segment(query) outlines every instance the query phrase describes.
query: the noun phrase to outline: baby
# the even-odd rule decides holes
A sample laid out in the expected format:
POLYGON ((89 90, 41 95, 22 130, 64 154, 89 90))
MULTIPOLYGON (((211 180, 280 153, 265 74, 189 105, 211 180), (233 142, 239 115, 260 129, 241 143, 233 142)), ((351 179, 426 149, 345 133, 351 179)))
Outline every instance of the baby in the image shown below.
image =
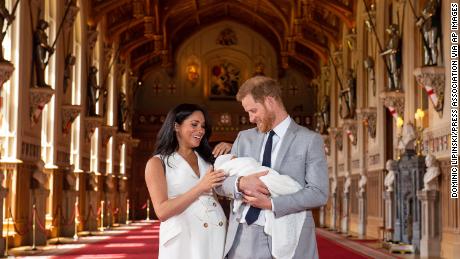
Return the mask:
MULTIPOLYGON (((286 195, 294 193, 302 189, 302 187, 297 181, 286 175, 281 175, 273 169, 262 165, 252 157, 236 157, 231 154, 218 156, 214 164, 214 169, 223 171, 229 176, 237 175, 244 176, 264 171, 269 173, 259 178, 267 187, 272 197, 276 197, 282 195, 286 195)), ((297 247, 301 231, 306 215, 306 211, 303 211, 281 217, 275 218, 273 210, 265 210, 265 221, 264 232, 272 237, 272 254, 276 259, 285 258, 292 258, 295 252, 295 248, 297 247)), ((238 212, 243 202, 240 198, 233 201, 233 213, 238 212)))

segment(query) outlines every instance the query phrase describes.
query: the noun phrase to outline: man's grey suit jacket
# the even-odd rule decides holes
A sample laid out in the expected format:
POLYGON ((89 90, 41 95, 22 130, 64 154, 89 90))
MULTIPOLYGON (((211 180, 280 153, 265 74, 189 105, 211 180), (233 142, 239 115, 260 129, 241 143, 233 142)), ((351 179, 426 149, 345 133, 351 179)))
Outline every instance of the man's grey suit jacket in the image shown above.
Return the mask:
MULTIPOLYGON (((306 211, 306 217, 294 258, 311 259, 318 258, 318 254, 315 233, 315 226, 311 211, 311 209, 323 206, 327 203, 329 187, 327 165, 322 137, 318 134, 297 124, 292 119, 279 149, 276 160, 272 164, 272 168, 282 174, 290 176, 305 188, 293 194, 277 197, 273 197, 274 213, 276 217, 281 217, 285 215, 302 211, 306 211)), ((259 161, 264 138, 264 134, 258 131, 256 127, 248 130, 242 131, 239 134, 233 145, 231 153, 239 157, 252 157, 259 161)), ((225 248, 225 254, 226 256, 233 244, 241 216, 241 210, 234 214, 230 208, 230 216, 225 248)), ((235 182, 237 177, 233 176, 226 179, 221 187, 215 189, 219 194, 226 196, 232 199, 239 198, 235 190, 235 182)))

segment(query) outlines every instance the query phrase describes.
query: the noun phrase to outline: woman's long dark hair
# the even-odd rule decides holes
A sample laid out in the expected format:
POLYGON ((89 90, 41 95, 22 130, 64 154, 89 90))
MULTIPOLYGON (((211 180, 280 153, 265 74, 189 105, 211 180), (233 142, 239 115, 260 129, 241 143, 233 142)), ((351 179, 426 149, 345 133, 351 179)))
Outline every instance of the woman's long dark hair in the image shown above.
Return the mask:
POLYGON ((209 144, 209 138, 212 132, 211 123, 207 111, 199 106, 194 104, 180 104, 168 112, 167 116, 159 132, 158 133, 155 148, 154 155, 159 155, 167 160, 173 153, 177 151, 179 146, 175 130, 175 123, 180 124, 191 115, 194 111, 200 111, 203 113, 205 120, 205 133, 201 140, 200 145, 194 149, 203 159, 209 163, 213 163, 215 159, 209 144))

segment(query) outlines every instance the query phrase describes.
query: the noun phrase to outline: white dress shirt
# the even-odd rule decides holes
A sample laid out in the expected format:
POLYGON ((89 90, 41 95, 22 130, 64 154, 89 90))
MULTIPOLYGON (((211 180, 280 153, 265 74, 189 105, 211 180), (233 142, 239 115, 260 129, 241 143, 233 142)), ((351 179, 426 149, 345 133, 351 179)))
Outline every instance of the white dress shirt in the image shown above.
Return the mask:
MULTIPOLYGON (((273 136, 272 150, 271 155, 271 167, 273 167, 277 157, 277 155, 286 132, 291 122, 290 116, 288 116, 272 130, 276 133, 273 136)), ((258 219, 253 223, 261 226, 265 226, 265 214, 264 210, 261 210, 258 219)), ((269 133, 270 132, 266 132, 264 138, 264 142, 261 149, 259 157, 259 162, 263 160, 263 154, 268 137, 269 133)), ((247 203, 244 207, 241 219, 240 218, 240 223, 246 223, 245 217, 250 207, 247 203)), ((274 210, 272 201, 272 211, 274 210)))

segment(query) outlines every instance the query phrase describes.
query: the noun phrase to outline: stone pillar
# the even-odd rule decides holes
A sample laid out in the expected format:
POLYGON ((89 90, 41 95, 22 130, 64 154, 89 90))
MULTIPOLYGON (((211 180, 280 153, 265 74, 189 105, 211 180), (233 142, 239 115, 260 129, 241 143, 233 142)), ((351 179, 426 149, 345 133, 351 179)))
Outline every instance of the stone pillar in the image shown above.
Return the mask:
POLYGON ((63 186, 62 211, 63 219, 66 219, 61 224, 61 236, 72 237, 75 233, 75 220, 81 213, 77 212, 78 208, 76 205, 77 199, 77 193, 76 189, 77 177, 73 171, 73 167, 70 167, 63 171, 63 180, 62 178, 63 186))
MULTIPOLYGON (((4 197, 5 199, 8 193, 8 189, 5 188, 0 184, 0 208, 3 208, 4 204, 4 197)), ((5 245, 5 239, 2 234, 0 237, 0 255, 4 255, 5 245)), ((2 171, 0 174, 0 183, 2 182, 5 176, 4 175, 2 171)), ((3 219, 4 215, 3 214, 3 210, 4 209, 0 210, 0 219, 3 219)), ((0 229, 3 229, 3 220, 0 220, 0 229)))
POLYGON ((320 214, 319 219, 320 227, 324 227, 325 225, 325 216, 326 218, 325 211, 325 206, 321 206, 323 207, 320 207, 320 214))
POLYGON ((348 193, 344 193, 343 200, 342 213, 343 215, 341 219, 341 232, 344 234, 348 234, 349 226, 349 193, 347 192, 348 193))
MULTIPOLYGON (((44 173, 44 163, 42 160, 38 160, 33 167, 32 172, 30 179, 31 186, 30 184, 29 200, 31 201, 29 205, 29 209, 31 218, 29 219, 34 227, 35 223, 35 245, 45 245, 47 240, 46 231, 46 201, 49 196, 50 192, 46 187, 48 186, 49 178, 48 174, 44 173), (35 214, 35 222, 33 218, 35 214)), ((28 244, 34 245, 34 233, 33 226, 27 236, 28 244)))
POLYGON ((367 209, 366 207, 367 203, 366 196, 366 192, 360 192, 362 191, 359 192, 358 203, 359 217, 358 230, 358 234, 361 238, 362 237, 366 235, 366 225, 367 213, 367 209))
POLYGON ((127 192, 127 178, 125 177, 121 177, 119 178, 118 187, 118 197, 119 195, 118 204, 118 208, 119 208, 117 217, 118 221, 118 223, 126 223, 128 219, 126 217, 128 193, 127 192))
POLYGON ((349 213, 350 209, 349 206, 350 194, 351 180, 351 176, 349 171, 346 171, 345 176, 345 181, 343 187, 343 194, 342 209, 341 228, 341 232, 344 234, 348 234, 349 228, 349 222, 350 218, 349 213))
POLYGON ((83 229, 90 231, 96 231, 98 227, 99 213, 98 213, 100 206, 98 202, 98 185, 96 180, 97 176, 93 173, 86 175, 86 206, 85 211, 87 212, 86 215, 81 215, 83 221, 85 225, 83 229))
POLYGON ((98 194, 96 191, 92 190, 87 190, 86 193, 87 210, 87 215, 82 215, 80 216, 85 217, 86 221, 85 222, 85 230, 92 231, 97 231, 98 226, 98 222, 100 215, 99 211, 100 207, 100 204, 98 204, 98 194))
MULTIPOLYGON (((394 224, 393 197, 393 191, 384 191, 383 196, 385 202, 384 203, 385 208, 384 209, 385 213, 384 218, 384 232, 387 232, 387 230, 391 230, 394 228, 394 224)), ((383 233, 385 241, 386 240, 393 240, 393 237, 389 237, 385 236, 385 233, 383 233)))
POLYGON ((112 174, 108 174, 104 176, 104 198, 105 202, 104 215, 104 227, 110 227, 113 225, 113 221, 114 213, 116 208, 115 195, 114 188, 115 190, 115 183, 114 178, 115 178, 112 174))
POLYGON ((337 215, 336 211, 337 199, 337 194, 335 193, 334 192, 331 196, 331 215, 330 213, 331 218, 330 220, 331 224, 330 228, 333 230, 336 230, 337 220, 336 222, 337 215))
POLYGON ((72 237, 75 233, 75 216, 76 218, 78 214, 76 211, 76 207, 75 205, 77 193, 75 190, 64 190, 63 192, 62 203, 62 217, 60 218, 64 219, 61 223, 61 236, 70 237, 72 237))
POLYGON ((439 192, 436 190, 422 190, 417 193, 418 198, 421 202, 422 206, 421 211, 422 209, 421 222, 422 228, 420 244, 420 257, 425 258, 440 257, 440 215, 439 198, 439 192))
MULTIPOLYGON (((46 230, 44 229, 46 225, 46 200, 50 193, 50 191, 40 186, 40 187, 32 189, 30 193, 30 199, 32 202, 30 205, 30 210, 33 216, 33 205, 35 205, 36 214, 35 219, 35 245, 46 245, 47 241, 46 230)), ((33 246, 33 228, 28 234, 28 243, 33 246)), ((32 224, 33 226, 33 221, 32 224)))

